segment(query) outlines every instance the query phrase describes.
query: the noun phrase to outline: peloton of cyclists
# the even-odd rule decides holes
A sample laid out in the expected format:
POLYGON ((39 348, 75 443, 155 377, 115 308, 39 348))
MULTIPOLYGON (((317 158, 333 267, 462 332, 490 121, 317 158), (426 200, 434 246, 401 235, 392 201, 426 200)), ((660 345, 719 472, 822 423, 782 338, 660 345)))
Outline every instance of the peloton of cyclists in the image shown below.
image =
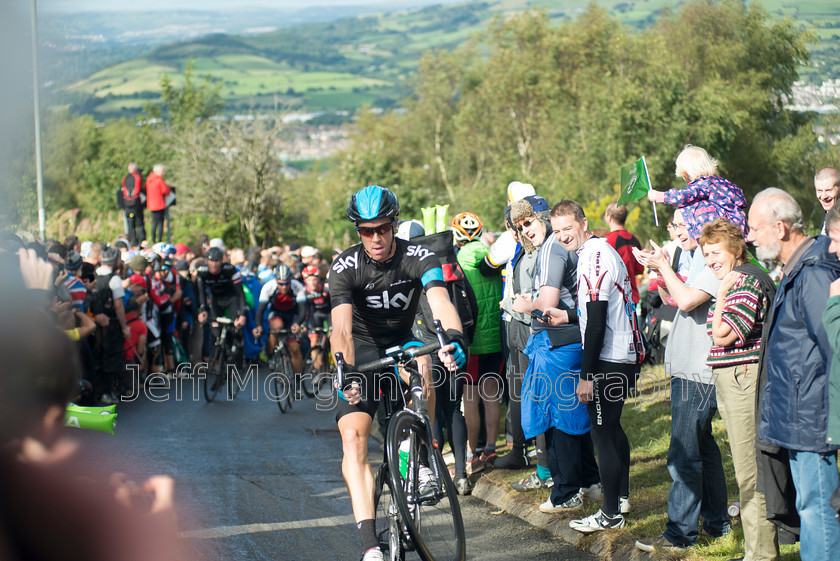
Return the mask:
POLYGON ((312 365, 312 372, 319 372, 323 366, 323 355, 313 350, 324 335, 315 330, 328 328, 330 320, 330 295, 321 278, 319 268, 314 265, 305 266, 302 272, 304 284, 304 290, 300 291, 297 297, 298 303, 301 308, 301 323, 307 331, 310 347, 313 351, 311 355, 312 365))

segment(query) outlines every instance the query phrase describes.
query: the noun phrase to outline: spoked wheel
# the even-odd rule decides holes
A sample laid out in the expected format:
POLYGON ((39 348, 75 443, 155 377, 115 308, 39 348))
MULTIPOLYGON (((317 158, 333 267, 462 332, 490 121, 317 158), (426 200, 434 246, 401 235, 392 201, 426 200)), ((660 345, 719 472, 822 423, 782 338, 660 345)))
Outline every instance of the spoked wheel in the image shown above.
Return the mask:
POLYGON ((302 384, 301 384, 303 392, 310 398, 315 397, 316 393, 316 379, 319 374, 313 367, 313 363, 311 357, 304 361, 303 370, 301 374, 302 384))
POLYGON ((396 485, 392 491, 399 510, 400 518, 405 525, 420 557, 425 561, 465 561, 465 533, 458 498, 447 467, 438 449, 433 446, 432 441, 425 427, 413 414, 404 411, 396 414, 390 423, 386 443, 386 452, 391 478, 396 485), (421 486, 418 473, 421 465, 429 467, 434 474, 434 481, 421 486), (400 466, 401 445, 404 459, 400 466))
POLYGON ((318 373, 313 381, 315 399, 319 400, 327 401, 332 398, 332 392, 334 391, 333 384, 333 370, 331 366, 330 371, 318 373))
POLYGON ((385 559, 389 561, 405 561, 405 538, 399 516, 399 508, 396 503, 391 488, 390 474, 387 468, 383 463, 377 472, 375 480, 375 493, 374 498, 376 533, 379 540, 380 548, 385 554, 385 559))
POLYGON ((288 398, 292 390, 285 372, 282 367, 284 362, 279 357, 275 357, 273 361, 273 366, 271 376, 273 377, 274 389, 274 398, 282 414, 285 413, 287 408, 288 398))
POLYGON ((213 401, 218 393, 222 385, 226 375, 225 368, 225 353, 223 347, 217 345, 214 349, 208 364, 204 386, 204 392, 205 398, 208 403, 213 401))
POLYGON ((284 355, 283 359, 284 373, 284 377, 288 386, 288 390, 286 395, 287 409, 291 409, 296 391, 295 384, 295 373, 290 358, 284 355))

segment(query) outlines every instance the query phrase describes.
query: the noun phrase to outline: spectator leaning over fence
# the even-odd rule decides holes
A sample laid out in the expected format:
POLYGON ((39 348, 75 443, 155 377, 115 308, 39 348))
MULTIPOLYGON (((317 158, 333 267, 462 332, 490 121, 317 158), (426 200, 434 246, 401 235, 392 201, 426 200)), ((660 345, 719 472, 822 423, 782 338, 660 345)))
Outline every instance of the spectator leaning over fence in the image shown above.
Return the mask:
MULTIPOLYGON (((540 511, 548 513, 565 512, 582 508, 584 495, 597 500, 601 498, 600 479, 590 432, 590 421, 585 405, 577 401, 574 390, 578 385, 582 353, 580 333, 575 325, 554 325, 532 318, 531 333, 524 351, 529 360, 522 391, 522 425, 526 438, 544 434, 549 468, 553 484, 549 499, 538 507, 540 511)), ((517 295, 513 305, 513 312, 530 314, 553 308, 575 309, 576 255, 570 252, 553 236, 546 212, 536 212, 527 198, 511 204, 511 218, 526 249, 537 253, 531 295, 517 295)))
POLYGON ((583 209, 576 201, 564 200, 554 205, 550 216, 556 239, 569 251, 577 255, 577 309, 548 310, 552 316, 560 316, 566 321, 578 319, 583 346, 580 381, 576 391, 579 401, 586 404, 592 429, 591 436, 597 450, 603 493, 602 508, 591 516, 569 522, 570 527, 583 533, 623 527, 625 523, 624 514, 629 513, 629 473, 630 453, 629 442, 621 424, 623 405, 635 383, 644 353, 633 302, 630 276, 619 254, 603 239, 595 237, 590 230, 583 209))
POLYGON ((165 216, 166 212, 166 196, 170 194, 170 189, 164 180, 166 168, 160 164, 156 164, 146 180, 147 209, 152 213, 152 243, 156 243, 163 240, 165 216))
MULTIPOLYGON (((787 455, 795 494, 795 507, 800 519, 800 555, 803 560, 820 559, 835 559, 840 548, 840 527, 828 501, 838 484, 837 455, 838 444, 828 441, 828 369, 833 353, 821 318, 829 296, 829 287, 840 275, 840 261, 829 250, 830 239, 822 235, 812 239, 804 234, 802 211, 792 196, 777 188, 768 188, 757 194, 749 210, 749 241, 755 243, 759 260, 779 260, 783 265, 783 275, 766 322, 759 375, 764 384, 760 405, 760 422, 758 428, 758 448, 763 454, 787 455)), ((771 503, 769 489, 765 488, 769 516, 775 511, 775 504, 771 503)), ((765 469, 760 477, 771 475, 765 469)))
POLYGON ((632 300, 635 304, 639 304, 639 294, 636 277, 644 273, 644 267, 636 260, 631 248, 642 249, 640 241, 626 229, 625 224, 627 217, 627 209, 625 205, 618 206, 615 202, 609 202, 604 217, 610 231, 605 237, 606 241, 617 251, 625 265, 630 279, 632 291, 632 300))
MULTIPOLYGON (((814 181, 816 195, 827 216, 828 211, 832 209, 840 192, 840 171, 831 167, 827 167, 819 170, 815 176, 814 181)), ((820 234, 827 235, 826 216, 824 216, 820 229, 820 234)))
POLYGON ((678 210, 674 216, 674 224, 682 249, 680 268, 687 267, 687 278, 684 283, 672 269, 669 257, 656 244, 654 252, 644 252, 639 255, 640 262, 661 276, 660 294, 663 299, 672 298, 679 308, 669 335, 665 353, 666 372, 670 375, 671 419, 671 436, 667 460, 668 470, 673 481, 668 497, 668 520, 665 532, 657 538, 638 540, 635 546, 647 552, 655 548, 676 549, 692 546, 697 540, 699 519, 703 517, 703 528, 711 536, 720 536, 730 530, 726 515, 727 499, 725 479, 720 451, 712 433, 712 420, 717 410, 716 394, 711 369, 706 365, 711 343, 706 331, 706 321, 712 298, 717 292, 720 282, 705 262, 702 252, 687 230, 683 212, 678 210))
POLYGON ((709 311, 707 328, 712 344, 707 364, 712 368, 720 413, 726 427, 739 491, 740 517, 744 533, 745 559, 749 561, 776 560, 779 556, 778 541, 775 526, 767 520, 764 494, 756 491, 757 475, 755 404, 762 327, 776 290, 774 283, 763 269, 748 261, 746 242, 740 229, 725 219, 718 219, 705 226, 699 241, 707 264, 720 282, 714 306, 709 311))

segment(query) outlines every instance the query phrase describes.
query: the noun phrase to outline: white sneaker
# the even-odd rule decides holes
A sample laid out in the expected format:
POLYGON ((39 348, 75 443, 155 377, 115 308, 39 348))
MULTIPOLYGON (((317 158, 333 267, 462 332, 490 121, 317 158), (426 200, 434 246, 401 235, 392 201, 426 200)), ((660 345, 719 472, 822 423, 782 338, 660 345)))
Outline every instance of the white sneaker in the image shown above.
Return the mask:
POLYGON ((603 492, 601 483, 596 483, 588 487, 580 488, 580 492, 583 497, 594 502, 599 503, 603 500, 603 492))
POLYGON ((384 556, 382 552, 379 547, 375 547, 368 550, 364 554, 362 561, 384 561, 384 556))
POLYGON ((555 513, 566 512, 580 508, 583 506, 582 497, 580 493, 578 493, 565 501, 557 505, 553 505, 550 496, 547 501, 539 505, 538 509, 541 512, 549 514, 555 513))
POLYGON ((421 465, 418 470, 418 490, 420 495, 423 495, 436 486, 437 482, 434 476, 434 472, 429 467, 421 465))
POLYGON ((625 515, 630 513, 631 509, 631 505, 628 497, 619 497, 619 510, 620 514, 625 515))
POLYGON ((586 534, 602 530, 623 528, 625 524, 625 519, 623 515, 619 514, 612 518, 608 517, 600 510, 594 514, 585 518, 576 520, 571 520, 568 525, 573 529, 586 534))

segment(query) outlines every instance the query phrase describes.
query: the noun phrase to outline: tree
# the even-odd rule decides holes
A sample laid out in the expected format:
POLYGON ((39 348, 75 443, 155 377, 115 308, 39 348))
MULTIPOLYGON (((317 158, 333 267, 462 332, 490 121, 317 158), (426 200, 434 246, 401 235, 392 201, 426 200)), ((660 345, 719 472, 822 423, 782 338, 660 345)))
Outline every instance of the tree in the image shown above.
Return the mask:
POLYGON ((191 123, 205 120, 220 113, 224 106, 221 96, 222 82, 214 83, 210 75, 205 75, 200 83, 194 82, 195 60, 189 60, 186 64, 183 77, 184 85, 180 87, 176 86, 168 74, 164 74, 161 80, 161 94, 162 106, 149 103, 145 104, 146 120, 162 120, 166 124, 177 129, 181 129, 191 123))
POLYGON ((233 222, 238 225, 238 237, 253 246, 280 235, 286 223, 295 219, 295 215, 287 210, 289 201, 293 198, 290 175, 274 150, 274 142, 284 126, 279 116, 268 118, 260 118, 250 122, 235 122, 223 120, 194 123, 180 131, 171 133, 170 142, 173 152, 172 166, 178 170, 180 192, 179 213, 194 213, 216 217, 223 223, 233 222))

